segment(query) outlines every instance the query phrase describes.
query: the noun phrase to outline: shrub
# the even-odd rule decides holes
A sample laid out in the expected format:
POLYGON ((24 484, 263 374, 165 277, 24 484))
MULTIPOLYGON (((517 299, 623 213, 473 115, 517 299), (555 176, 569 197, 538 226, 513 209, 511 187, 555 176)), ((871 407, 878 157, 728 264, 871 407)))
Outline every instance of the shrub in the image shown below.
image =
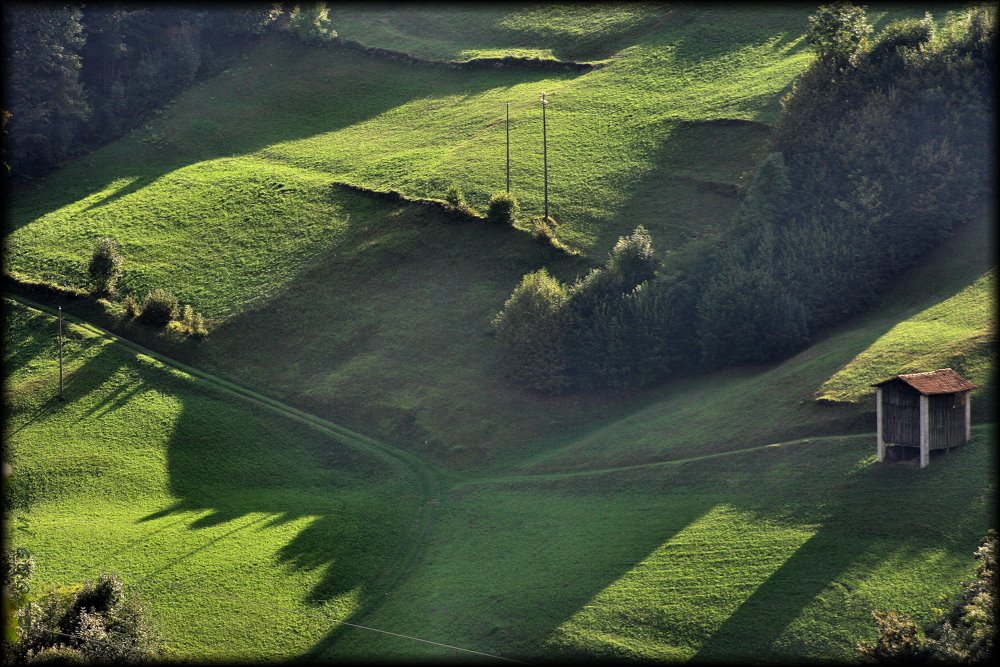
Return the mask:
POLYGON ((100 294, 109 294, 114 292, 122 273, 123 259, 119 253, 117 243, 112 238, 104 238, 99 241, 95 247, 88 265, 88 271, 90 282, 95 293, 100 294))
POLYGON ((63 644, 58 644, 41 649, 27 656, 27 662, 33 664, 45 663, 66 664, 84 664, 86 661, 83 654, 78 650, 63 644))
POLYGON ((494 224, 509 225, 513 225, 520 211, 518 199, 512 194, 505 192, 497 192, 491 196, 487 212, 487 219, 494 224))
POLYGON ((605 268, 619 277, 622 283, 621 291, 626 292, 654 277, 660 263, 653 248, 651 236, 643 226, 639 224, 630 236, 620 237, 611 252, 605 268))
POLYGON ((874 662, 890 662, 904 660, 917 660, 926 661, 928 652, 927 643, 923 635, 912 621, 893 612, 884 613, 873 610, 872 615, 875 620, 878 634, 875 643, 865 643, 859 646, 859 650, 867 660, 874 662))
POLYGON ((133 319, 139 316, 141 312, 141 307, 137 299, 133 295, 129 294, 123 300, 124 314, 127 319, 133 319))
POLYGON ((533 389, 548 392, 557 392, 567 386, 566 367, 563 348, 565 332, 567 292, 565 287, 544 269, 526 274, 505 303, 502 311, 492 320, 501 346, 501 355, 507 376, 533 389))
POLYGON ((312 2, 301 5, 296 5, 290 13, 289 29, 301 39, 308 43, 320 43, 327 42, 335 38, 337 34, 329 17, 329 13, 326 2, 312 2))
POLYGON ((191 331, 191 335, 199 339, 205 338, 208 334, 208 330, 205 324, 203 316, 199 313, 195 313, 193 328, 191 331))
POLYGON ((172 293, 161 289, 153 289, 143 301, 141 314, 139 318, 141 322, 153 326, 163 327, 178 316, 178 301, 172 293))
POLYGON ((194 328, 194 311, 190 304, 184 304, 181 310, 181 314, 180 319, 186 333, 191 334, 194 328))
MULTIPOLYGON (((0 554, 0 569, 2 569, 2 583, 4 595, 3 644, 3 656, 7 663, 10 650, 9 641, 18 635, 18 612, 27 602, 31 584, 35 569, 35 560, 26 549, 20 547, 13 549, 5 545, 0 554)), ((5 470, 5 482, 7 477, 5 470)))
POLYGON ((16 642, 11 647, 15 660, 44 661, 78 661, 79 656, 86 662, 137 662, 157 657, 161 641, 149 622, 142 605, 129 594, 116 574, 101 574, 97 581, 73 588, 51 590, 35 602, 30 603, 18 612, 20 631, 16 642))
POLYGON ((182 309, 180 320, 180 330, 187 335, 199 339, 204 338, 208 333, 203 316, 195 311, 190 304, 185 304, 182 309))
POLYGON ((21 547, 14 549, 5 546, 2 553, 2 562, 0 566, 2 570, 2 582, 8 593, 14 601, 25 598, 29 590, 31 581, 36 567, 34 557, 25 549, 21 547))
POLYGON ((449 187, 444 199, 453 207, 459 209, 463 209, 467 206, 464 193, 457 185, 453 184, 449 187))
POLYGON ((73 609, 80 611, 87 609, 95 610, 99 612, 106 612, 118 606, 125 598, 124 584, 117 576, 101 574, 96 582, 85 584, 76 597, 73 609))
POLYGON ((927 14, 924 19, 905 19, 895 21, 889 24, 879 33, 878 37, 867 52, 867 60, 871 63, 880 63, 906 49, 915 49, 931 41, 934 37, 935 27, 931 15, 927 14))
POLYGON ((816 48, 820 59, 836 62, 845 62, 858 52, 865 44, 872 27, 868 22, 864 8, 855 6, 847 2, 837 2, 833 4, 821 6, 808 20, 807 40, 816 48))

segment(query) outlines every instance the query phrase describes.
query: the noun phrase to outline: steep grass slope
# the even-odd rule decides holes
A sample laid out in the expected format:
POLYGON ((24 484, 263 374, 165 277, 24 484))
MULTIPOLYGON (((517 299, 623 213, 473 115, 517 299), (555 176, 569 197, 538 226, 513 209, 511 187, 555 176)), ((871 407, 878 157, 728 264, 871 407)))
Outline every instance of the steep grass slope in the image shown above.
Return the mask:
POLYGON ((85 328, 67 327, 65 403, 56 400, 58 377, 54 319, 5 299, 4 365, 5 449, 12 466, 10 540, 33 551, 38 564, 34 591, 95 578, 99 572, 113 570, 147 602, 173 656, 202 659, 284 659, 309 649, 337 620, 349 617, 382 593, 380 580, 405 550, 413 516, 423 499, 412 472, 396 460, 354 446, 254 406, 144 355, 133 354, 85 328))
POLYGON ((953 367, 976 384, 991 382, 992 362, 996 328, 995 296, 997 292, 995 267, 953 296, 896 325, 850 362, 820 387, 819 398, 830 400, 857 400, 871 392, 871 385, 901 372, 917 372, 932 368, 953 367))
MULTIPOLYGON (((223 321, 206 343, 174 347, 171 354, 351 426, 458 466, 488 466, 521 460, 544 468, 551 451, 569 451, 558 468, 654 459, 862 427, 863 410, 814 407, 811 400, 818 386, 874 341, 878 322, 762 376, 754 369, 676 382, 640 395, 540 398, 498 381, 488 323, 522 273, 547 265, 567 279, 585 268, 514 232, 451 224, 439 213, 390 203, 335 186, 340 181, 439 197, 452 180, 464 185, 477 206, 503 181, 501 99, 514 99, 514 190, 539 179, 540 162, 522 157, 539 147, 534 101, 541 87, 551 92, 552 198, 564 237, 586 246, 597 261, 616 236, 642 222, 664 249, 709 238, 727 223, 737 202, 735 185, 763 149, 779 93, 811 57, 801 41, 808 8, 766 8, 750 13, 691 6, 669 11, 614 35, 623 40, 604 67, 586 74, 550 73, 521 68, 471 70, 393 62, 342 49, 314 49, 276 39, 263 45, 240 66, 191 90, 150 127, 82 159, 16 198, 6 239, 5 266, 38 278, 80 285, 89 248, 102 235, 116 236, 126 256, 125 290, 141 294, 153 287, 168 287, 205 314, 223 321), (728 419, 727 414, 752 415, 761 401, 770 406, 767 419, 728 419)), ((451 48, 466 48, 498 22, 525 22, 529 9, 507 14, 428 13, 451 28, 440 32, 451 48)), ((575 15, 538 19, 537 39, 568 46, 599 28, 575 15)), ((420 32, 419 23, 385 10, 399 28, 420 32)))
POLYGON ((807 11, 803 8, 755 13, 695 9, 673 12, 651 33, 634 37, 605 67, 585 74, 544 72, 527 68, 463 69, 389 61, 338 48, 313 49, 278 38, 265 43, 237 67, 184 93, 162 116, 134 134, 76 162, 15 199, 5 265, 36 277, 80 283, 82 258, 99 235, 114 233, 133 253, 127 284, 141 290, 185 270, 178 292, 210 315, 230 315, 263 287, 257 273, 238 269, 242 260, 283 271, 316 256, 314 224, 330 219, 330 239, 342 218, 337 201, 325 204, 324 184, 337 181, 440 198, 455 181, 479 209, 504 183, 502 101, 511 100, 512 180, 528 216, 539 214, 542 202, 540 92, 549 93, 550 200, 561 238, 600 256, 620 234, 641 223, 652 229, 660 247, 673 249, 727 224, 735 205, 733 185, 754 164, 766 138, 766 128, 755 122, 773 120, 779 95, 811 58, 801 42, 807 11), (201 259, 216 251, 231 270, 213 284, 201 259), (147 250, 134 241, 141 236, 153 241, 147 250), (242 254, 227 248, 245 243, 242 254))

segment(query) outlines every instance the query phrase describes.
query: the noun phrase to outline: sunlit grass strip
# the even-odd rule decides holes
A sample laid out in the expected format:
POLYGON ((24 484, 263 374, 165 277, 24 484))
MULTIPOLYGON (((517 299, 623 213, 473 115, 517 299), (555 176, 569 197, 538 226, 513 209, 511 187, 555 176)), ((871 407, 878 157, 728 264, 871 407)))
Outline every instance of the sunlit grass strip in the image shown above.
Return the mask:
POLYGON ((658 547, 629 571, 599 593, 577 613, 557 629, 550 640, 554 645, 569 644, 576 650, 603 657, 654 660, 679 660, 693 658, 705 637, 709 636, 784 562, 815 533, 815 527, 781 526, 725 505, 717 505, 658 547))
POLYGON ((990 380, 991 364, 978 362, 982 357, 984 362, 992 353, 996 329, 995 297, 996 293, 996 270, 992 269, 953 296, 896 325, 825 382, 818 392, 818 397, 832 401, 855 401, 873 393, 872 384, 906 372, 918 372, 953 366, 975 383, 982 385, 990 380))

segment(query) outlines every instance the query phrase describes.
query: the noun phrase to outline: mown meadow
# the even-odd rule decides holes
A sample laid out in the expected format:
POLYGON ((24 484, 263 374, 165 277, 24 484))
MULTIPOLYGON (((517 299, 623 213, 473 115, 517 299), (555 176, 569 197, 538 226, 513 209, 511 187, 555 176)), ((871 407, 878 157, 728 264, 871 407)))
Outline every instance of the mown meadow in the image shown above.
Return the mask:
POLYGON ((445 474, 429 499, 410 460, 392 458, 246 404, 236 395, 76 325, 69 326, 67 403, 54 401, 53 317, 9 303, 7 383, 12 419, 14 537, 32 549, 41 564, 38 586, 64 583, 110 569, 118 570, 149 602, 174 656, 215 657, 446 658, 455 650, 334 624, 340 619, 507 657, 574 655, 650 659, 851 658, 854 644, 873 633, 869 610, 891 608, 924 619, 973 572, 970 555, 991 521, 995 489, 992 426, 977 426, 971 445, 936 457, 928 470, 875 464, 871 434, 809 438, 748 448, 730 439, 727 452, 614 468, 592 461, 589 471, 487 476, 445 474), (433 508, 432 532, 413 531, 409 524, 428 500, 433 508), (249 603, 265 612, 248 617, 239 611, 249 603))
POLYGON ((58 368, 53 316, 5 300, 4 360, 7 452, 15 472, 6 490, 13 510, 10 526, 16 544, 29 546, 38 563, 38 589, 93 578, 100 572, 116 571, 151 604, 154 622, 166 636, 170 655, 222 659, 277 658, 308 649, 332 623, 352 615, 371 599, 394 563, 404 558, 403 545, 422 501, 420 481, 409 468, 391 456, 253 406, 210 383, 117 344, 86 326, 66 325, 65 402, 57 400, 58 368), (250 603, 257 612, 244 613, 250 603))
MULTIPOLYGON (((200 343, 118 320, 119 307, 64 300, 67 311, 114 330, 123 340, 77 321, 68 327, 66 403, 54 399, 57 377, 53 313, 5 299, 5 444, 13 466, 11 540, 32 550, 39 564, 36 591, 114 570, 147 601, 172 657, 198 659, 385 659, 470 657, 454 649, 337 624, 341 620, 514 659, 585 656, 650 659, 853 659, 857 642, 875 635, 870 611, 891 608, 928 621, 974 572, 973 551, 992 523, 995 499, 993 397, 995 211, 988 206, 893 283, 871 311, 825 330, 812 346, 780 363, 690 374, 644 390, 539 395, 502 380, 491 321, 523 274, 545 267, 566 282, 602 261, 617 238, 642 223, 651 233, 668 272, 687 262, 733 223, 743 185, 765 152, 781 96, 814 57, 803 36, 811 6, 761 7, 748 14, 711 6, 670 8, 636 3, 602 12, 540 7, 440 8, 415 21, 415 9, 338 7, 330 11, 342 38, 427 59, 408 62, 338 44, 313 47, 273 34, 226 71, 187 90, 144 127, 17 191, 8 208, 3 268, 25 278, 83 288, 88 257, 97 239, 113 236, 125 258, 122 293, 168 288, 209 318, 210 334, 200 343), (970 446, 933 458, 930 469, 875 464, 871 383, 901 371, 954 366, 982 387, 973 394, 974 438, 970 446), (503 101, 511 101, 512 182, 525 214, 516 229, 494 226, 380 192, 440 200, 454 183, 480 212, 504 184, 503 101), (548 94, 550 194, 557 235, 576 255, 531 237, 528 218, 542 214, 540 92, 548 94), (498 67, 430 62, 508 56, 587 62, 598 66, 574 72, 522 61, 498 67)), ((947 8, 894 6, 870 10, 878 23, 947 8)))

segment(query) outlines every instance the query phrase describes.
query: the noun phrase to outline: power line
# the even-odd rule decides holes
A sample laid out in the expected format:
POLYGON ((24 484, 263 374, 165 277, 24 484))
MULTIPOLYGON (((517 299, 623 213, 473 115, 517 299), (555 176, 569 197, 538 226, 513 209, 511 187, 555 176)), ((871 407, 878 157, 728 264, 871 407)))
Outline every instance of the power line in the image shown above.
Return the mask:
POLYGON ((411 636, 392 632, 352 623, 345 621, 337 621, 337 623, 381 633, 409 639, 466 652, 489 657, 519 664, 530 664, 513 659, 455 646, 432 641, 411 636))

